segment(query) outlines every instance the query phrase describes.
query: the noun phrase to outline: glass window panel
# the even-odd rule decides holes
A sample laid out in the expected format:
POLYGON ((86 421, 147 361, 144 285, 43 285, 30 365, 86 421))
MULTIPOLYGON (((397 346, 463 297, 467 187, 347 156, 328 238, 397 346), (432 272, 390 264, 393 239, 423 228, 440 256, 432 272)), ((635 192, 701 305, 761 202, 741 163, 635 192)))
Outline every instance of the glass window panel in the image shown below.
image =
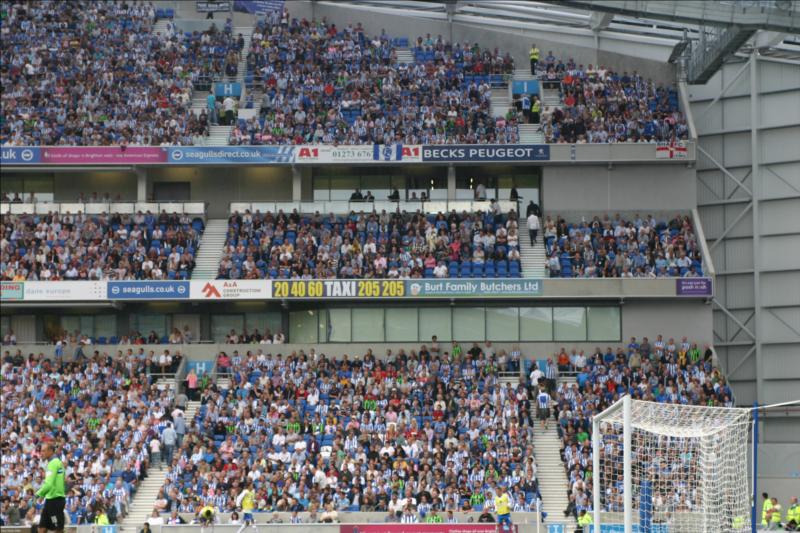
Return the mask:
POLYGON ((292 343, 314 343, 318 342, 317 328, 318 312, 315 310, 306 310, 300 311, 290 312, 289 320, 290 328, 290 332, 288 341, 292 343))
POLYGON ((313 197, 314 201, 330 201, 330 177, 325 175, 313 177, 313 197))
POLYGON ((360 187, 360 176, 344 175, 332 175, 330 179, 330 184, 331 190, 330 199, 331 201, 344 200, 348 200, 356 188, 360 187))
POLYGON ((484 308, 453 308, 453 336, 456 341, 485 341, 485 315, 484 308))
POLYGON ((81 329, 80 316, 61 316, 61 327, 64 331, 70 335, 74 334, 77 330, 78 333, 85 333, 81 329))
POLYGON ((532 307, 530 308, 520 308, 520 339, 524 341, 552 341, 553 332, 552 327, 552 308, 546 307, 532 307))
POLYGON ((95 337, 106 337, 106 339, 117 335, 117 319, 116 315, 111 314, 109 315, 105 315, 94 320, 94 327, 95 337))
POLYGON ((555 341, 586 341, 586 310, 582 307, 557 307, 553 309, 555 341))
POLYGON ((272 312, 256 313, 247 313, 245 316, 245 324, 249 333, 254 333, 257 329, 260 334, 264 335, 268 333, 274 334, 282 330, 282 316, 280 311, 270 311, 272 312))
POLYGON ((493 341, 515 341, 519 340, 519 323, 518 316, 519 312, 518 308, 498 308, 486 307, 486 339, 493 341))
POLYGON ((386 335, 386 342, 417 342, 419 332, 418 311, 416 308, 387 308, 385 311, 386 335))
POLYGON ((373 308, 368 308, 364 309, 352 309, 352 340, 355 342, 384 342, 384 314, 383 309, 373 308))
POLYGON ((610 341, 619 342, 621 339, 620 316, 620 307, 587 307, 588 340, 593 341, 610 341))
POLYGON ((214 341, 220 343, 224 343, 231 330, 234 330, 236 334, 243 334, 245 323, 244 315, 236 314, 226 314, 224 315, 212 315, 211 320, 211 336, 214 341))
POLYGON ((25 178, 25 192, 28 193, 32 192, 36 193, 36 197, 39 198, 41 193, 49 193, 52 195, 54 187, 53 182, 53 175, 32 175, 25 178))
POLYGON ((145 337, 149 336, 151 331, 155 331, 159 337, 166 335, 166 315, 162 314, 142 314, 140 315, 136 315, 136 319, 134 321, 138 332, 145 337))
POLYGON ((327 337, 329 342, 350 342, 351 338, 352 324, 351 309, 346 308, 342 309, 336 308, 328 309, 328 324, 327 337))
POLYGON ((436 335, 439 341, 452 341, 452 321, 451 308, 445 307, 443 308, 419 308, 419 341, 427 343, 431 341, 432 336, 436 335))
POLYGON ((80 331, 85 334, 91 337, 94 336, 94 329, 95 321, 93 316, 84 315, 80 317, 80 331))

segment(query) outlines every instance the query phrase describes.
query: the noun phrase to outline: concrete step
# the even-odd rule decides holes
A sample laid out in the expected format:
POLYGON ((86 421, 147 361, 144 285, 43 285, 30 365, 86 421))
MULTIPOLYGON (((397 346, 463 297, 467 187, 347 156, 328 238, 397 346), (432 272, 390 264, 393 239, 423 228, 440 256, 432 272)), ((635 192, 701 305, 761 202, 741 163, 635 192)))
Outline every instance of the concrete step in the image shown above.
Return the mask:
POLYGON ((222 257, 228 228, 228 223, 227 219, 209 219, 207 223, 200 245, 196 259, 196 265, 192 277, 195 279, 215 279, 217 273, 220 261, 222 257))
POLYGON ((415 57, 412 51, 408 48, 399 48, 395 50, 398 63, 402 63, 409 64, 415 62, 415 57))

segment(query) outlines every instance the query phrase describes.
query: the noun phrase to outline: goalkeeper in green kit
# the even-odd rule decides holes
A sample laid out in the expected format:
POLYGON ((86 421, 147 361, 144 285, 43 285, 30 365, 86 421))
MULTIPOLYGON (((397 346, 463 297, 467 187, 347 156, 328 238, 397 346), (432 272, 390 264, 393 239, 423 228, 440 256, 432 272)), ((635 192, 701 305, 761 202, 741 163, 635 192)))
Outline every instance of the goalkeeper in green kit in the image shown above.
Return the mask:
POLYGON ((65 468, 62 462, 58 457, 54 457, 54 448, 52 443, 44 443, 41 452, 43 459, 48 460, 46 471, 45 481, 36 493, 36 497, 43 497, 45 501, 39 524, 39 533, 45 533, 49 530, 63 533, 65 521, 64 511, 65 507, 65 468))

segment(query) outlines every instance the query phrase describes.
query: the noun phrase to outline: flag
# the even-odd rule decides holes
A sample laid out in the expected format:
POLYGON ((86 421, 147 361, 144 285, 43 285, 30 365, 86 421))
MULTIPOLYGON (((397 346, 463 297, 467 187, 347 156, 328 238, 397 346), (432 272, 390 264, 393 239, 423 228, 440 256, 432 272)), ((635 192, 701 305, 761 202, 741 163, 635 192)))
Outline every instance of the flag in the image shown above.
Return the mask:
POLYGON ((658 143, 656 150, 656 159, 687 159, 687 149, 685 145, 679 145, 668 143, 658 143))
POLYGON ((380 161, 398 161, 402 160, 402 144, 398 143, 394 144, 387 144, 381 145, 375 144, 373 147, 373 160, 380 161))

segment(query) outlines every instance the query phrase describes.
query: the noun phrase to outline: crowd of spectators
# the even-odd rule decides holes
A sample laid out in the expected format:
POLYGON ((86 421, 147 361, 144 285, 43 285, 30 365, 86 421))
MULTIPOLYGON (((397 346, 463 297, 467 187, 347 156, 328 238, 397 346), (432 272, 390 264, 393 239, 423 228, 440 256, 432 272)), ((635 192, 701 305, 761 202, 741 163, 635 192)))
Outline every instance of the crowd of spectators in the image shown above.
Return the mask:
POLYGON ((477 45, 444 43, 441 38, 420 40, 416 62, 407 64, 398 62, 394 41, 384 33, 370 38, 360 24, 339 29, 332 23, 292 19, 285 12, 283 18, 258 22, 254 32, 247 60, 248 78, 264 92, 260 120, 241 121, 231 136, 231 144, 299 144, 308 142, 345 144, 400 143, 413 144, 466 143, 518 143, 516 117, 492 117, 490 110, 491 85, 489 78, 482 73, 513 72, 513 62, 508 54, 482 49, 477 45))
POLYGON ((510 369, 521 355, 497 354, 491 343, 481 346, 440 345, 435 338, 418 350, 390 352, 380 360, 369 350, 361 357, 330 358, 313 350, 274 355, 258 349, 239 355, 220 354, 217 363, 231 379, 230 389, 213 385, 201 392, 201 407, 194 422, 195 431, 189 431, 175 454, 156 508, 160 512, 197 513, 203 506, 212 506, 218 514, 238 510, 237 497, 246 486, 254 491, 256 512, 307 512, 316 521, 335 521, 339 511, 386 511, 389 520, 399 521, 405 513, 421 519, 433 513, 462 510, 476 512, 492 509, 494 492, 501 486, 508 487, 513 511, 535 510, 539 498, 532 436, 534 431, 530 388, 523 383, 499 385, 497 371, 510 369))
POLYGON ((613 217, 607 215, 569 224, 563 217, 546 216, 542 226, 545 239, 547 259, 546 268, 550 277, 579 277, 584 278, 607 277, 637 278, 674 277, 697 277, 703 275, 701 253, 690 215, 678 215, 666 221, 658 220, 651 215, 643 218, 637 213, 630 220, 618 214, 613 217))
POLYGON ((58 331, 49 336, 56 346, 62 346, 65 351, 74 350, 81 346, 102 345, 139 345, 162 344, 178 345, 189 344, 196 341, 190 327, 186 324, 183 329, 174 328, 167 334, 160 334, 153 330, 148 333, 143 333, 137 330, 131 330, 128 334, 108 336, 97 336, 86 334, 76 330, 72 334, 64 330, 58 331))
POLYGON ((296 212, 290 213, 235 212, 230 218, 225 253, 221 261, 218 277, 225 279, 295 278, 300 279, 349 278, 520 277, 518 220, 515 212, 501 214, 497 202, 493 201, 486 212, 466 213, 440 213, 436 215, 388 213, 351 213, 346 216, 301 215, 296 212))
POLYGON ((36 526, 42 506, 34 494, 43 482, 41 446, 52 442, 65 465, 67 486, 66 511, 72 524, 92 523, 102 514, 113 524, 127 514, 129 504, 140 483, 147 475, 151 453, 150 444, 176 415, 172 388, 153 385, 147 374, 147 357, 119 352, 113 358, 105 354, 70 362, 46 359, 42 355, 25 357, 18 351, 14 355, 5 350, 2 360, 2 401, 0 405, 2 433, 0 472, 0 518, 4 525, 36 526))
POLYGON ((547 143, 626 143, 675 142, 688 139, 688 126, 684 115, 679 110, 677 90, 673 87, 666 87, 642 76, 636 72, 615 72, 602 65, 579 65, 570 57, 566 62, 556 58, 550 50, 542 63, 545 71, 539 75, 543 85, 557 85, 560 90, 563 106, 545 109, 541 126, 547 143))
POLYGON ((233 329, 224 337, 224 344, 285 344, 286 338, 282 331, 278 331, 273 333, 268 327, 263 334, 256 328, 250 333, 246 328, 240 333, 233 329))
MULTIPOLYGON (((592 509, 592 477, 602 473, 592 472, 591 417, 609 406, 627 392, 635 399, 664 403, 733 407, 733 393, 720 370, 715 366, 713 352, 708 345, 703 348, 683 337, 679 342, 672 338, 666 340, 659 334, 652 343, 646 336, 640 340, 634 337, 627 345, 603 348, 597 347, 591 355, 575 349, 569 353, 563 348, 548 361, 550 376, 569 373, 577 376, 577 383, 562 382, 554 393, 557 428, 562 444, 562 454, 569 484, 569 505, 564 514, 577 518, 581 511, 592 509)), ((689 484, 676 482, 684 478, 684 472, 696 458, 696 454, 689 453, 675 459, 670 469, 660 471, 653 499, 655 512, 671 512, 682 509, 682 505, 696 506, 701 493, 689 484)), ((611 483, 603 488, 603 511, 620 511, 622 499, 618 487, 611 483)), ((608 472, 618 466, 608 459, 602 463, 604 480, 622 480, 621 472, 608 472)), ((604 434, 602 448, 612 450, 620 435, 604 434)), ((530 380, 545 379, 542 369, 533 367, 530 380)))
POLYGON ((204 226, 200 219, 192 220, 187 214, 154 213, 86 215, 81 213, 50 213, 46 215, 3 215, 0 238, 0 279, 18 281, 92 280, 177 279, 188 279, 194 266, 194 255, 204 226))
POLYGON ((0 55, 0 81, 3 87, 0 145, 192 145, 195 137, 208 134, 207 113, 196 115, 190 111, 194 84, 210 85, 210 80, 235 71, 244 43, 243 36, 234 37, 229 20, 222 31, 213 26, 207 30, 186 33, 176 32, 171 26, 165 34, 151 32, 156 13, 152 3, 78 0, 68 2, 39 0, 33 2, 14 2, 4 7, 5 14, 1 31, 4 46, 0 55))

